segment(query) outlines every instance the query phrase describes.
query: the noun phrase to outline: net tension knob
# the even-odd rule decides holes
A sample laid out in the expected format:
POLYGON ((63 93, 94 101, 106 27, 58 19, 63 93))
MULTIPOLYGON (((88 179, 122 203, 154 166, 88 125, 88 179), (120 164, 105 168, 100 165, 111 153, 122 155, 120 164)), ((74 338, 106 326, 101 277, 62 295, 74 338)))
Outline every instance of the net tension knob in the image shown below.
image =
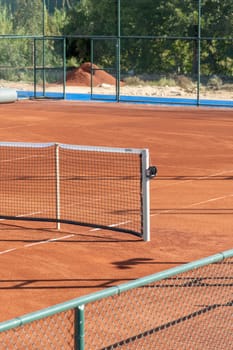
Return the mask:
POLYGON ((150 166, 150 167, 146 169, 146 177, 150 179, 154 178, 155 176, 156 178, 157 172, 157 167, 155 166, 150 166))

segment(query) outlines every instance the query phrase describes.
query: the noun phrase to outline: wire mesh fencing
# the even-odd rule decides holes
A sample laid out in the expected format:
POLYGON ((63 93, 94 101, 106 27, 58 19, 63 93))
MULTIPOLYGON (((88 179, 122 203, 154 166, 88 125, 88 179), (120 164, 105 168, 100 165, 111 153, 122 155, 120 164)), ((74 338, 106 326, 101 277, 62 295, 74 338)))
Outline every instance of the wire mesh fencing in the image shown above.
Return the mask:
POLYGON ((127 349, 147 350, 156 349, 203 349, 207 350, 218 349, 232 349, 233 342, 233 249, 223 253, 174 268, 121 285, 98 292, 31 314, 0 324, 0 342, 4 349, 47 349, 98 350, 127 349))
POLYGON ((67 350, 74 349, 73 342, 74 336, 73 325, 74 323, 73 310, 71 310, 66 312, 57 314, 19 327, 5 332, 0 335, 1 349, 23 350, 44 349, 48 350, 57 349, 62 349, 67 350))
POLYGON ((179 104, 192 104, 232 106, 233 64, 232 44, 233 40, 233 4, 227 0, 179 0, 167 1, 163 0, 155 2, 151 0, 99 0, 97 7, 95 0, 82 1, 68 0, 33 0, 27 1, 1 0, 0 5, 0 47, 1 51, 0 64, 0 84, 5 87, 12 86, 20 91, 20 97, 51 98, 66 98, 66 93, 77 93, 84 86, 92 89, 87 90, 92 99, 102 99, 122 101, 128 101, 129 95, 139 102, 179 104), (92 77, 88 76, 88 87, 83 81, 86 71, 82 72, 82 79, 68 80, 70 73, 76 77, 77 69, 90 61, 95 68, 92 72, 92 77), (103 89, 98 89, 93 83, 96 73, 111 74, 117 84, 110 84, 104 80, 99 85, 105 84, 103 89))
POLYGON ((86 328, 85 332, 87 349, 113 349, 117 348, 126 349, 231 349, 233 344, 233 297, 232 293, 233 285, 232 267, 233 258, 223 263, 213 264, 197 269, 131 290, 123 294, 87 305, 86 310, 86 328))

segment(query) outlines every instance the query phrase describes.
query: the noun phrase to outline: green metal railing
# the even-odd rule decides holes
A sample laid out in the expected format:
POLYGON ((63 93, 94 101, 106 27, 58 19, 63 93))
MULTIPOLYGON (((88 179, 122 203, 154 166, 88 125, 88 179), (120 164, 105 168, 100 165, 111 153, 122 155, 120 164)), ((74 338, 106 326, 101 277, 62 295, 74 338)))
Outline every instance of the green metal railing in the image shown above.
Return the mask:
POLYGON ((232 309, 233 305, 233 249, 190 263, 186 264, 97 292, 4 322, 0 323, 0 344, 5 349, 65 349, 75 350, 94 349, 113 349, 117 348, 128 349, 185 349, 190 348, 219 349, 230 349, 233 343, 232 323, 233 319, 232 309))

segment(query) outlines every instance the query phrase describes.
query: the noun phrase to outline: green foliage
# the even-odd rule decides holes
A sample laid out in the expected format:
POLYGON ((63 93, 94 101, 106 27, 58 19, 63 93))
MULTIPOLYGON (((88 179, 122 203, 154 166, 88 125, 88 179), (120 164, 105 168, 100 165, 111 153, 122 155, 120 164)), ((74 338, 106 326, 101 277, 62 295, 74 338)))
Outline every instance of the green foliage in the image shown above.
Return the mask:
POLYGON ((67 15, 65 11, 59 9, 55 9, 53 14, 52 15, 48 15, 48 13, 46 13, 46 34, 49 35, 63 35, 63 28, 64 28, 68 21, 67 15))
POLYGON ((13 25, 14 33, 25 35, 42 35, 43 8, 43 2, 36 0, 29 0, 31 1, 23 0, 16 0, 14 6, 13 21, 13 25))
MULTIPOLYGON (((198 52, 198 0, 174 0, 170 1, 160 0, 125 0, 121 2, 120 18, 121 22, 121 36, 134 36, 134 39, 121 39, 121 68, 125 71, 134 69, 138 75, 146 71, 150 74, 154 72, 183 74, 196 77, 198 66, 197 56, 198 52), (143 37, 155 36, 155 39, 139 39, 143 37)), ((201 57, 202 75, 208 75, 215 73, 226 75, 232 75, 232 63, 233 57, 232 44, 233 22, 233 3, 226 0, 202 0, 202 18, 201 27, 202 35, 231 38, 229 42, 222 40, 201 42, 201 57)), ((98 7, 95 0, 83 0, 80 4, 76 5, 69 14, 69 20, 65 30, 65 34, 86 35, 116 35, 117 29, 116 5, 117 1, 113 0, 98 0, 98 7)), ((82 57, 85 62, 90 56, 90 48, 83 46, 83 42, 78 39, 68 47, 68 56, 82 57)), ((116 65, 114 59, 107 59, 107 51, 101 50, 95 50, 97 60, 101 63, 107 62, 112 66, 116 65)))
POLYGON ((221 78, 216 75, 213 76, 209 79, 207 84, 208 88, 210 88, 215 90, 219 90, 220 89, 222 85, 222 81, 221 78))
POLYGON ((136 76, 132 76, 134 77, 126 77, 124 80, 124 82, 127 84, 125 85, 132 86, 145 85, 145 84, 144 80, 143 80, 136 76))
MULTIPOLYGON (((118 0, 0 0, 0 32, 3 36, 7 34, 28 35, 40 35, 44 33, 48 36, 70 36, 67 40, 67 63, 76 66, 90 59, 91 36, 103 38, 94 41, 94 62, 103 67, 116 67, 116 40, 112 38, 121 35, 121 70, 126 73, 133 70, 136 77, 145 74, 167 76, 184 76, 196 79, 198 66, 198 0, 120 0, 120 31, 119 33, 117 10, 118 0)), ((233 76, 233 52, 232 48, 233 22, 233 1, 225 0, 201 0, 201 6, 201 74, 205 76, 233 76)), ((0 39, 0 65, 14 67, 33 67, 33 39, 0 39)), ((61 64, 62 51, 61 42, 54 40, 48 40, 45 44, 46 65, 51 66, 61 64)), ((41 65, 43 49, 38 41, 37 48, 38 61, 41 65)))
POLYGON ((1 25, 0 26, 2 35, 11 33, 13 29, 12 17, 12 13, 11 12, 7 6, 3 5, 0 2, 0 21, 1 25))
MULTIPOLYGON (((7 36, 0 39, 0 65, 2 68, 0 71, 0 79, 15 80, 32 80, 34 59, 34 50, 37 49, 37 65, 42 66, 43 60, 43 51, 46 59, 46 66, 51 66, 62 65, 62 56, 63 50, 62 41, 58 40, 45 40, 44 45, 42 40, 37 40, 35 44, 33 38, 21 37, 8 38, 7 36)), ((0 26, 2 35, 17 34, 17 36, 36 35, 42 35, 43 31, 43 2, 36 0, 16 0, 10 3, 0 2, 0 26)), ((64 26, 66 22, 66 12, 56 9, 49 15, 45 7, 44 12, 44 19, 45 31, 47 35, 61 35, 64 26)))

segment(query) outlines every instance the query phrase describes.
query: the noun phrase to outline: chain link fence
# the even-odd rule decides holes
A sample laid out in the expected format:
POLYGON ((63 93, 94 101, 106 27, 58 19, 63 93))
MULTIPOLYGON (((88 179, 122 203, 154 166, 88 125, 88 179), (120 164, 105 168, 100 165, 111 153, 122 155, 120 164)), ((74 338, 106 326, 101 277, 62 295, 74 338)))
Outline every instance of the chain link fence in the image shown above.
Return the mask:
MULTIPOLYGON (((33 0, 29 1, 9 0, 0 0, 0 86, 5 87, 11 85, 20 90, 31 90, 36 97, 59 93, 64 98, 66 93, 83 93, 82 81, 76 79, 70 87, 66 83, 66 73, 75 72, 83 63, 90 62, 104 72, 113 76, 116 80, 115 84, 105 84, 97 87, 92 85, 93 79, 89 79, 85 92, 94 98, 101 94, 120 101, 126 100, 132 95, 134 101, 140 101, 194 104, 209 104, 232 105, 233 92, 233 4, 227 0, 174 0, 170 1, 160 0, 156 2, 151 0, 99 0, 97 6, 95 0, 33 0)), ((95 67, 91 72, 93 77, 97 71, 95 67)))
POLYGON ((233 250, 229 251, 171 269, 121 285, 98 292, 31 314, 0 324, 0 340, 2 348, 14 350, 24 349, 37 350, 43 349, 92 350, 133 349, 143 350, 160 349, 168 350, 177 349, 181 350, 192 349, 198 350, 231 349, 233 345, 233 250))

